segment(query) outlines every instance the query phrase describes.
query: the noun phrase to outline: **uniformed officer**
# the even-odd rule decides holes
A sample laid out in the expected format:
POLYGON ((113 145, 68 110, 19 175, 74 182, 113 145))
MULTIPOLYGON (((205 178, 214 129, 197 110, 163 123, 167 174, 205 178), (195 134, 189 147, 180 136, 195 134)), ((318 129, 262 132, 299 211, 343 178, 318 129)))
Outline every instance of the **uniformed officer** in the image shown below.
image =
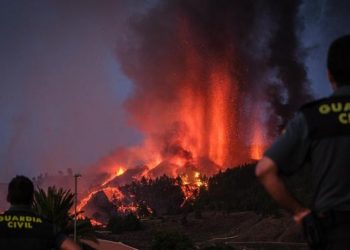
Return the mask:
POLYGON ((0 214, 0 250, 47 250, 51 249, 72 250, 78 250, 81 248, 78 246, 64 234, 57 232, 54 226, 47 221, 47 220, 33 212, 31 208, 33 202, 34 188, 33 184, 30 179, 24 176, 17 176, 12 179, 8 187, 8 192, 7 199, 11 206, 4 214, 0 214))
POLYGON ((258 164, 256 170, 256 174, 268 192, 279 204, 293 215, 296 222, 303 224, 307 239, 314 249, 350 249, 350 34, 339 38, 332 43, 328 52, 327 64, 329 80, 334 91, 330 97, 304 105, 288 124, 284 132, 265 153, 264 156, 258 164), (307 160, 312 168, 312 180, 314 187, 313 211, 304 206, 289 193, 279 174, 294 174, 307 160))

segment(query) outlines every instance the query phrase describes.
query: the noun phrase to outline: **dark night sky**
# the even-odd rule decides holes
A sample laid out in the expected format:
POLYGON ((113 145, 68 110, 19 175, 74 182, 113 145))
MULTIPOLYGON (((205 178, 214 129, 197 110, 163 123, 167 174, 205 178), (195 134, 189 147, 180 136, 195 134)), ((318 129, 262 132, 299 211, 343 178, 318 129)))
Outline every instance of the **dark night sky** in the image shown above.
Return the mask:
MULTIPOLYGON (((0 183, 17 174, 36 175, 40 172, 54 173, 69 168, 79 171, 93 164, 101 157, 119 146, 128 146, 141 141, 141 135, 128 126, 125 112, 123 108, 123 102, 132 91, 132 84, 121 71, 114 51, 123 37, 123 31, 129 28, 128 19, 146 13, 157 1, 116 0, 112 1, 41 1, 0 0, 0 130, 0 183)), ((325 51, 331 40, 338 36, 348 32, 350 20, 348 16, 349 4, 346 0, 306 0, 300 12, 300 21, 304 28, 300 38, 306 48, 306 64, 310 80, 316 97, 328 95, 330 91, 325 75, 325 51)))
POLYGON ((308 76, 311 82, 316 98, 330 94, 331 90, 326 77, 326 67, 325 63, 326 59, 326 54, 328 47, 332 40, 339 36, 350 33, 350 22, 349 11, 350 5, 349 1, 343 0, 304 0, 304 4, 301 10, 300 16, 303 23, 304 29, 301 36, 304 45, 307 50, 307 57, 305 63, 308 72, 308 76))

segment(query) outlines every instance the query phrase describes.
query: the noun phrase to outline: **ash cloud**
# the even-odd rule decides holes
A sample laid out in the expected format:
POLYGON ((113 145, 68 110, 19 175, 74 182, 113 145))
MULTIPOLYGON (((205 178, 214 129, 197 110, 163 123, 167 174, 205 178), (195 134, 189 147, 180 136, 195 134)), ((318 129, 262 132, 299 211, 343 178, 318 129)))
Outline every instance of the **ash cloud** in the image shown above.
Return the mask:
POLYGON ((230 57, 229 69, 231 78, 240 95, 232 94, 233 102, 237 102, 237 106, 232 105, 232 109, 240 119, 229 128, 231 137, 238 137, 243 144, 252 128, 247 124, 250 116, 248 108, 258 101, 268 103, 258 112, 266 112, 269 138, 278 134, 278 130, 303 102, 311 99, 311 91, 303 61, 303 49, 300 45, 299 36, 301 28, 298 14, 302 1, 289 0, 281 2, 248 0, 236 1, 222 0, 216 1, 204 0, 174 0, 172 1, 162 1, 153 9, 132 23, 133 30, 127 34, 126 43, 117 49, 117 55, 122 64, 123 71, 132 79, 135 85, 135 91, 126 104, 135 125, 145 133, 152 134, 172 125, 165 122, 172 120, 173 108, 177 106, 180 98, 178 90, 188 84, 192 85, 198 91, 198 95, 208 96, 210 92, 207 82, 209 68, 220 62, 220 58, 230 57), (184 76, 190 67, 197 68, 193 54, 189 54, 189 47, 195 48, 203 65, 197 70, 192 82, 183 84, 184 76))

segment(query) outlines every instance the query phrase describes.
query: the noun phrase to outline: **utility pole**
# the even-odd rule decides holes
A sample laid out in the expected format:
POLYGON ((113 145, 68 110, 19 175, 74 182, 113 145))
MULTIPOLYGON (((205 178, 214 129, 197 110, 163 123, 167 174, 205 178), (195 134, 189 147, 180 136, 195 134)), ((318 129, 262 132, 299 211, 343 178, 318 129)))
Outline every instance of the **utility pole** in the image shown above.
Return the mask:
POLYGON ((80 174, 76 174, 74 175, 75 187, 75 200, 74 204, 75 209, 74 220, 74 242, 77 242, 77 204, 78 200, 77 193, 77 186, 78 178, 82 176, 80 174))

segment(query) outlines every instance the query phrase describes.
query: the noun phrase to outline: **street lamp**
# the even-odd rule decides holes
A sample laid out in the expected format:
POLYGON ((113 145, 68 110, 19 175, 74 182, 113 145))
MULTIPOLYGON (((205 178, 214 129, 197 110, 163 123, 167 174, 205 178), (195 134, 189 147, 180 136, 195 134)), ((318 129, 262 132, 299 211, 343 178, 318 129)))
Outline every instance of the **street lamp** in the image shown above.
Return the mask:
POLYGON ((78 202, 77 197, 77 182, 79 177, 81 177, 81 175, 80 174, 76 174, 74 175, 75 187, 75 206, 74 223, 74 242, 77 242, 77 200, 78 202))

